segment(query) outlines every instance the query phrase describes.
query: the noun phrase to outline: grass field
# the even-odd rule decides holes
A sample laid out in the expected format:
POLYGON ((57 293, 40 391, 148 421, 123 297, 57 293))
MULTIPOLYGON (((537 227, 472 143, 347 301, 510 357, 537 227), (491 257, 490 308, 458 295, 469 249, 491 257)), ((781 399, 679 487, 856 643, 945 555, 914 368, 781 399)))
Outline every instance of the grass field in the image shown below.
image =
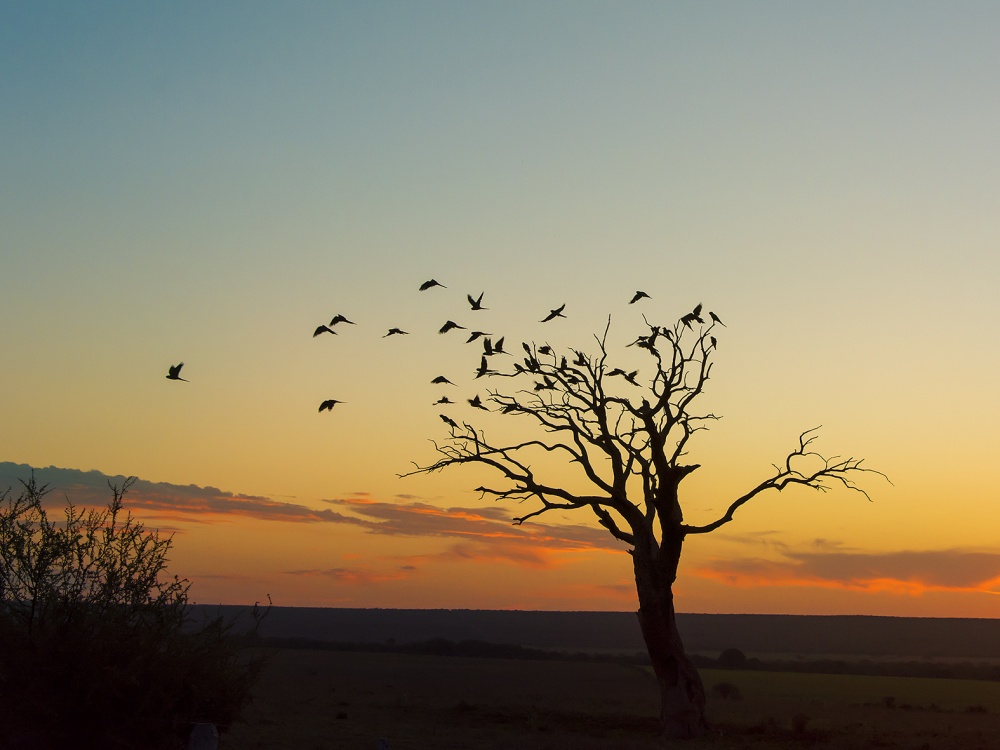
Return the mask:
MULTIPOLYGON (((226 750, 375 748, 378 738, 385 738, 391 750, 469 749, 536 749, 659 748, 656 727, 658 696, 652 675, 642 668, 616 664, 534 661, 273 649, 245 720, 224 733, 220 747, 226 750)), ((694 748, 905 748, 933 750, 991 750, 1000 747, 1000 683, 955 680, 703 670, 713 733, 684 746, 694 748), (741 700, 724 700, 711 695, 711 688, 722 681, 738 687, 741 700)))

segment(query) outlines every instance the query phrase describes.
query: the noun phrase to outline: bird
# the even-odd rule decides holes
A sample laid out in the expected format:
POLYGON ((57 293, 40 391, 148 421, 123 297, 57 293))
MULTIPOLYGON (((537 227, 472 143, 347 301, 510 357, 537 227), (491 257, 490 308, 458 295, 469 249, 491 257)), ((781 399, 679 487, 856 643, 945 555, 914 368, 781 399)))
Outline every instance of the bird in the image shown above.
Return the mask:
POLYGON ((650 298, 650 295, 642 291, 636 291, 635 294, 630 301, 629 304, 633 304, 643 298, 650 298))
POLYGON ((724 323, 721 320, 714 312, 710 311, 709 315, 712 321, 726 327, 724 323))
POLYGON ((431 380, 431 384, 443 384, 456 385, 444 376, 438 376, 431 380))
POLYGON ((480 310, 487 310, 488 308, 483 307, 481 303, 484 295, 484 292, 479 295, 479 298, 474 299, 471 294, 467 295, 467 298, 473 311, 480 310))
POLYGON ((488 367, 487 359, 485 355, 481 359, 481 363, 479 368, 478 368, 476 377, 477 379, 485 375, 489 372, 488 367))
POLYGON ((450 320, 448 320, 439 330, 439 334, 443 334, 453 329, 460 329, 465 330, 465 327, 458 324, 450 320))
POLYGON ((494 350, 491 339, 487 337, 483 339, 484 353, 487 356, 491 356, 494 354, 494 350))
POLYGON ((540 354, 547 355, 552 354, 552 348, 548 345, 544 345, 538 348, 538 353, 540 354))
POLYGON ((334 399, 329 399, 322 402, 319 407, 318 411, 322 412, 326 410, 332 411, 335 405, 339 403, 345 403, 334 399))
POLYGON ((710 336, 710 341, 712 348, 717 348, 717 340, 715 336, 710 336))
POLYGON ((338 333, 331 328, 325 325, 319 325, 315 330, 313 334, 313 338, 323 333, 330 333, 335 335, 338 333))
POLYGON ((444 288, 448 288, 439 282, 432 278, 432 279, 426 281, 420 285, 419 290, 421 291, 425 291, 433 287, 438 286, 444 288))
POLYGON ((184 362, 180 362, 179 364, 171 366, 170 365, 168 373, 166 376, 167 379, 184 381, 185 382, 191 382, 180 377, 179 373, 184 365, 184 362))
POLYGON ((352 321, 351 321, 341 314, 336 314, 332 319, 329 324, 330 328, 334 326, 341 322, 353 325, 356 324, 352 321))
POLYGON ((440 414, 440 418, 447 424, 454 429, 458 429, 457 423, 446 415, 440 414))
POLYGON ((443 396, 435 402, 434 401, 435 405, 442 404, 453 404, 454 402, 450 400, 447 396, 443 396))
POLYGON ((501 337, 493 346, 493 350, 494 354, 506 354, 503 348, 504 342, 505 337, 501 337))
POLYGON ((483 404, 479 395, 477 394, 473 399, 467 399, 469 404, 474 407, 488 411, 490 410, 485 406, 483 404))
POLYGON ((477 331, 472 331, 466 343, 470 343, 482 337, 493 335, 487 332, 477 331))
POLYGON ((409 333, 399 328, 390 328, 388 332, 383 337, 387 337, 393 335, 407 335, 409 333))
POLYGON ((552 320, 557 317, 567 317, 561 313, 566 306, 564 302, 564 304, 557 308, 551 310, 549 314, 542 320, 539 322, 547 322, 552 320))

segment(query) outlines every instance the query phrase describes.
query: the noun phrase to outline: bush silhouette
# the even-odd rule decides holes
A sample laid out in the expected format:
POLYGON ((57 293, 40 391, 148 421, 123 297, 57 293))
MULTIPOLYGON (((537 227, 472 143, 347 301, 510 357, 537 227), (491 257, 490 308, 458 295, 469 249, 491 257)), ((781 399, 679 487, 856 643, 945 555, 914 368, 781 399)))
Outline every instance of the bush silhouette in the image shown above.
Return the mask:
POLYGON ((236 719, 247 701, 259 661, 246 661, 222 617, 197 624, 187 622, 188 580, 165 575, 171 540, 146 529, 122 509, 122 499, 133 480, 111 487, 112 499, 104 510, 80 511, 68 501, 62 520, 51 520, 41 502, 48 488, 36 484, 33 475, 16 497, 11 490, 0 493, 0 747, 23 748, 75 747, 156 748, 176 747, 198 721, 225 725, 236 719))
POLYGON ((717 666, 722 669, 742 669, 746 667, 747 663, 747 657, 742 651, 736 648, 728 648, 721 652, 717 660, 717 666))

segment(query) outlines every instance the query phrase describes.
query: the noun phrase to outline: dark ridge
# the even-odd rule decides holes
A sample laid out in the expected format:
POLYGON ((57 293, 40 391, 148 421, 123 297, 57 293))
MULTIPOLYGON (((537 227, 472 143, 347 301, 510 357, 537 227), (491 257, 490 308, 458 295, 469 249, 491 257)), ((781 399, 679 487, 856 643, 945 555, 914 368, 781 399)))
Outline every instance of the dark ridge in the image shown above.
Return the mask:
MULTIPOLYGON (((261 638, 296 638, 319 642, 364 643, 416 643, 442 639, 450 641, 480 641, 539 649, 582 650, 609 650, 626 653, 645 650, 634 612, 549 612, 545 611, 364 609, 273 607, 260 627, 261 638)), ((852 616, 740 615, 680 614, 677 620, 687 651, 716 654, 728 648, 737 648, 749 655, 773 654, 878 657, 1000 659, 1000 620, 961 618, 913 618, 852 616)), ((226 605, 196 605, 191 608, 195 617, 221 614, 249 624, 250 607, 226 605)))

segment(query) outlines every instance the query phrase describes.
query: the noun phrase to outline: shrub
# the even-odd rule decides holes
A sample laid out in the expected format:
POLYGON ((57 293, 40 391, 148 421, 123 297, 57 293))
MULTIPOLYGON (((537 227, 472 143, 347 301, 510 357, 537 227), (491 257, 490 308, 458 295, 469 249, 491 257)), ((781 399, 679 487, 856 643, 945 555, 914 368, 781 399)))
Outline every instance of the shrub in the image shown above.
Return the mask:
POLYGON ((738 701, 742 699, 741 693, 738 687, 732 683, 728 682, 719 682, 712 687, 711 692, 712 695, 723 700, 729 700, 738 701))
POLYGON ((112 498, 105 510, 80 511, 68 499, 62 521, 51 520, 41 502, 48 488, 36 484, 33 475, 16 497, 11 490, 0 493, 0 747, 23 748, 75 747, 162 748, 182 746, 194 723, 205 721, 225 726, 237 718, 247 701, 259 661, 246 661, 229 633, 230 624, 218 617, 192 629, 186 621, 190 581, 166 574, 167 555, 173 541, 145 528, 123 509, 123 497, 135 479, 111 486, 112 498))
POLYGON ((746 667, 747 663, 747 657, 739 648, 728 648, 721 652, 717 660, 717 666, 721 669, 742 669, 746 667))

